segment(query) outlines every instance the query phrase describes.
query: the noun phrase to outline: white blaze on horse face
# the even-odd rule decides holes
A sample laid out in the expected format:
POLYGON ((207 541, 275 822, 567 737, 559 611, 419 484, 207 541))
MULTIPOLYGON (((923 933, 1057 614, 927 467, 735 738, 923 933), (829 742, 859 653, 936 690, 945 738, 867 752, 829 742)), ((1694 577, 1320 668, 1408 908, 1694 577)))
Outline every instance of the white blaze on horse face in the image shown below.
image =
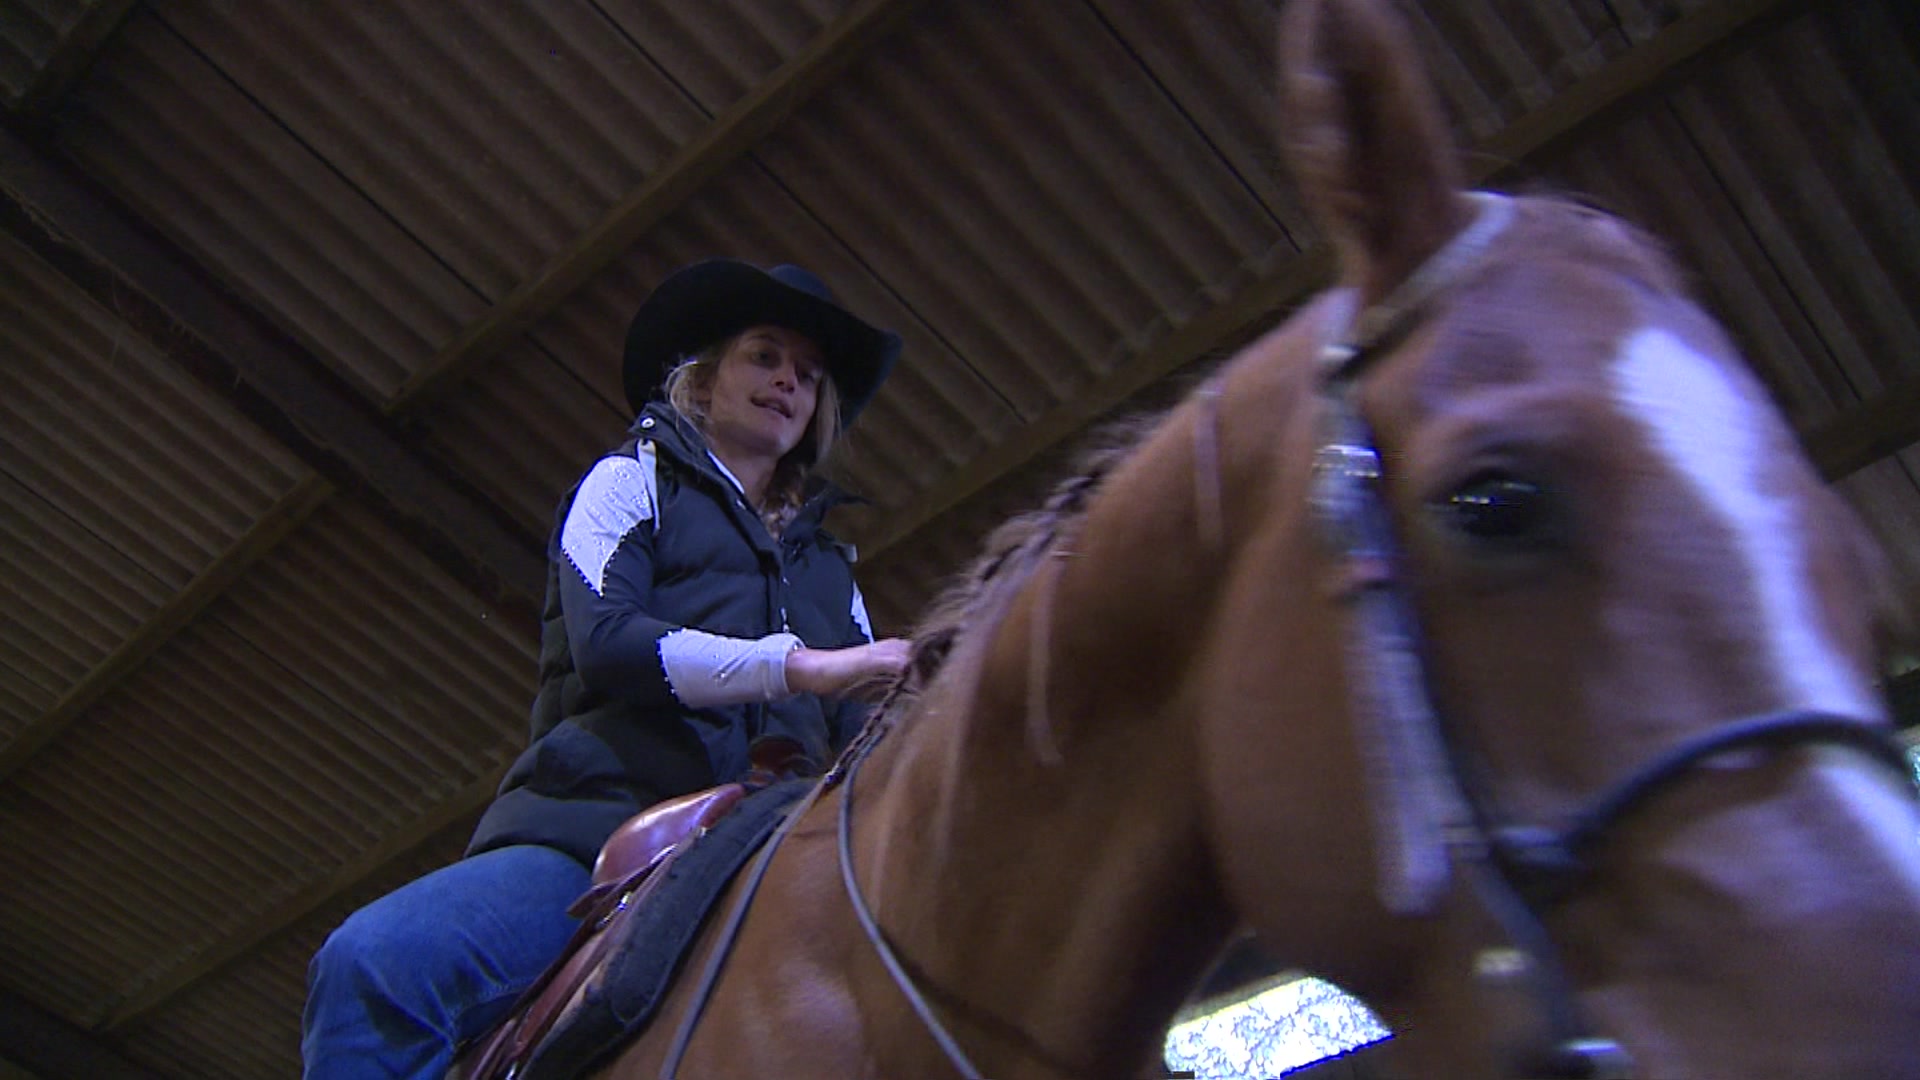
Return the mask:
POLYGON ((1628 338, 1613 368, 1614 390, 1627 415, 1645 426, 1655 447, 1666 455, 1675 473, 1689 480, 1703 507, 1719 515, 1735 542, 1727 557, 1743 562, 1754 590, 1751 610, 1765 631, 1765 646, 1771 650, 1771 668, 1789 695, 1783 706, 1826 710, 1849 716, 1872 717, 1882 713, 1837 649, 1819 635, 1819 608, 1807 582, 1802 530, 1786 501, 1762 491, 1756 466, 1772 452, 1767 435, 1771 417, 1716 364, 1667 331, 1644 327, 1628 338))
POLYGON ((1864 839, 1877 865, 1893 868, 1895 887, 1904 890, 1899 902, 1920 907, 1920 844, 1915 844, 1920 821, 1913 798, 1904 784, 1887 782, 1887 776, 1869 776, 1857 768, 1859 755, 1846 753, 1841 747, 1824 747, 1820 751, 1838 778, 1842 795, 1853 810, 1851 820, 1862 823, 1865 831, 1864 839))

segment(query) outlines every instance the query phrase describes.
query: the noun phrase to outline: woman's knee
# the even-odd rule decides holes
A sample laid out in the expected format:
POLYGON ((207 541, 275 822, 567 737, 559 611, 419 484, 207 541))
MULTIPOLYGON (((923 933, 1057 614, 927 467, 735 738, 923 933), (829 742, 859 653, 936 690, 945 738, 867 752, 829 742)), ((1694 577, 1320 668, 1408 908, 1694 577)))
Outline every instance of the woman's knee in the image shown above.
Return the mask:
POLYGON ((316 988, 325 985, 364 992, 373 991, 387 996, 411 975, 415 980, 424 977, 421 960, 433 950, 421 948, 420 931, 410 920, 398 918, 380 901, 354 912, 328 935, 309 963, 309 985, 316 988))

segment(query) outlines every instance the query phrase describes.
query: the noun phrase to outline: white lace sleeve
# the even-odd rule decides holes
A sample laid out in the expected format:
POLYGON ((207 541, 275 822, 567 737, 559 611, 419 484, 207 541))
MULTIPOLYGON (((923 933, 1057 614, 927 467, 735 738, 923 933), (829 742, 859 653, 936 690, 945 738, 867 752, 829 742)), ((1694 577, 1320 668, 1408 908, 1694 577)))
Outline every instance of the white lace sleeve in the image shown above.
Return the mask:
POLYGON ((851 611, 853 619, 868 641, 873 641, 875 637, 862 593, 856 584, 853 589, 851 611))
POLYGON ((788 654, 803 645, 800 639, 791 633, 777 633, 757 640, 723 636, 684 627, 665 634, 659 641, 661 663, 671 689, 681 703, 695 708, 772 701, 789 695, 784 668, 788 654))
POLYGON ((620 544, 635 527, 655 517, 656 476, 653 455, 649 452, 638 458, 615 454, 599 461, 580 483, 561 530, 560 548, 596 595, 603 594, 606 568, 620 544))

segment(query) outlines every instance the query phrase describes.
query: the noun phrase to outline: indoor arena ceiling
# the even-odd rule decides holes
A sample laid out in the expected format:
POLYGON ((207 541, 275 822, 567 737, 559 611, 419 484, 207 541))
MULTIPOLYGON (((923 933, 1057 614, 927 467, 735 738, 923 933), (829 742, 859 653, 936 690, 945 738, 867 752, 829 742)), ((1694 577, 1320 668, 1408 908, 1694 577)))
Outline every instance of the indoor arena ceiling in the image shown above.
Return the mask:
MULTIPOLYGON (((812 267, 856 310, 905 335, 906 358, 851 437, 837 472, 873 502, 844 520, 879 627, 898 632, 992 524, 1035 500, 1092 424, 1161 401, 1326 281, 1329 260, 1276 161, 1272 0, 468 0, 0 0, 0 982, 0 1075, 237 1079, 294 1076, 306 958, 355 906, 452 857, 526 733, 545 540, 555 499, 625 428, 616 359, 627 316, 669 269, 715 253, 812 267)), ((1482 185, 1579 189, 1668 238, 1800 430, 1815 460, 1885 541, 1909 599, 1920 590, 1920 15, 1908 0, 1411 0, 1407 5, 1482 185)))

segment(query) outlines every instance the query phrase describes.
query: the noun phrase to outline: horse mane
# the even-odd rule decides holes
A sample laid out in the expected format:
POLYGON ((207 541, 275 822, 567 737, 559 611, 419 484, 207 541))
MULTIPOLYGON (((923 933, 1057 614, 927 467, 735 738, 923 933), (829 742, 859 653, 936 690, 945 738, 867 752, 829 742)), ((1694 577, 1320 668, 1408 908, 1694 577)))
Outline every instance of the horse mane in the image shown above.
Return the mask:
POLYGON ((908 636, 912 642, 910 664, 887 689, 868 726, 888 723, 942 673, 959 643, 999 624, 1008 605, 1051 552, 1076 531, 1091 499, 1114 469, 1162 425, 1164 411, 1122 418, 1099 428, 1075 457, 1067 478, 1056 483, 1039 508, 1017 515, 995 527, 984 540, 979 554, 938 592, 908 636))

